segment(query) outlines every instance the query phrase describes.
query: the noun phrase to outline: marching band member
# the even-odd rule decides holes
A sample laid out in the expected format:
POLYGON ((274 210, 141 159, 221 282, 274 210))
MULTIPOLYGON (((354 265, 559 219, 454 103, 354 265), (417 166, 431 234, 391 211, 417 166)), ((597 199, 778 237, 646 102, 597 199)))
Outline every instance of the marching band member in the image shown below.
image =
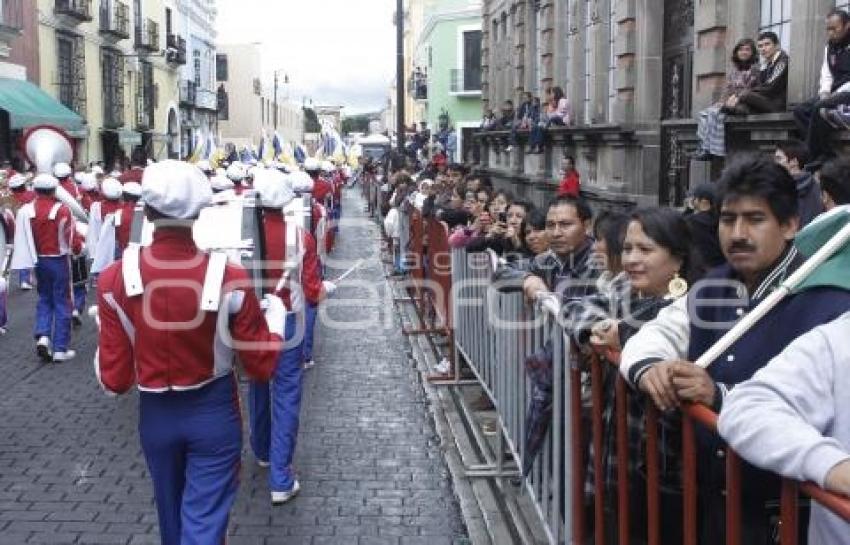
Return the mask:
POLYGON ((53 174, 58 180, 61 187, 71 196, 78 201, 80 200, 80 193, 76 183, 73 177, 74 173, 69 164, 60 162, 53 166, 53 174))
POLYGON ((133 220, 137 204, 141 198, 142 190, 141 184, 134 182, 127 182, 122 189, 122 204, 118 211, 115 212, 114 220, 115 230, 115 251, 116 259, 120 258, 124 251, 129 245, 133 220))
POLYGON ((226 173, 226 177, 231 180, 234 184, 233 190, 236 195, 242 195, 247 188, 244 182, 247 175, 247 170, 244 164, 240 162, 235 162, 228 166, 226 173))
POLYGON ((34 178, 33 183, 37 195, 35 200, 20 209, 17 216, 12 270, 36 268, 38 299, 34 332, 37 353, 44 362, 62 362, 72 359, 76 352, 69 349, 72 311, 70 267, 69 254, 82 252, 81 241, 75 235, 75 221, 68 206, 56 199, 55 192, 60 183, 53 175, 41 174, 34 178))
MULTIPOLYGON (((27 176, 17 173, 12 175, 8 182, 8 186, 15 205, 15 211, 19 210, 23 206, 31 202, 35 199, 35 192, 27 187, 27 176)), ((32 290, 32 270, 29 268, 18 270, 19 285, 20 289, 26 291, 32 290)))
POLYGON ((123 186, 115 177, 108 177, 103 180, 101 190, 103 197, 102 201, 93 203, 89 216, 89 222, 86 243, 92 261, 91 274, 96 275, 116 259, 116 248, 114 224, 113 218, 122 206, 121 197, 123 193, 123 186))
POLYGON ((278 171, 268 170, 257 173, 256 187, 263 209, 263 228, 266 245, 264 279, 290 310, 284 336, 286 343, 270 385, 255 382, 250 385, 249 395, 252 450, 260 466, 270 466, 269 483, 272 505, 280 505, 291 499, 301 490, 292 466, 298 430, 302 388, 302 349, 305 301, 316 304, 336 289, 335 285, 321 280, 315 241, 309 233, 285 220, 283 208, 295 198, 287 177, 278 171))
POLYGON ((99 182, 94 172, 90 173, 84 173, 80 184, 81 192, 81 204, 88 214, 91 212, 92 203, 101 201, 102 197, 98 189, 99 182))
POLYGON ((229 513, 237 495, 242 439, 237 383, 233 365, 237 355, 249 376, 258 381, 270 380, 282 345, 285 310, 280 299, 267 294, 265 319, 245 268, 227 261, 223 254, 201 252, 193 241, 192 226, 202 208, 210 203, 212 194, 204 174, 191 164, 165 160, 147 168, 141 184, 147 219, 155 224, 152 245, 146 248, 131 244, 121 260, 102 272, 98 288, 98 312, 101 330, 95 365, 98 380, 107 392, 125 394, 135 383, 139 390, 139 429, 141 444, 152 480, 163 545, 206 545, 225 542, 229 513), (204 310, 209 290, 215 293, 212 309, 204 310))

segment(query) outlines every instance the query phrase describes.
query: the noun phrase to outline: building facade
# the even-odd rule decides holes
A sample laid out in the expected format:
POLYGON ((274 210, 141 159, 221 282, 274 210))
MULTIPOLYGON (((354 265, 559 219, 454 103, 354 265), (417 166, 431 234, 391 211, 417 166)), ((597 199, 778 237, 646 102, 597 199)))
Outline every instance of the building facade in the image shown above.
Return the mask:
POLYGON ((192 156, 196 146, 204 144, 211 135, 217 140, 218 128, 218 100, 216 68, 216 25, 217 10, 215 0, 170 0, 176 3, 178 13, 176 39, 176 46, 182 46, 185 39, 185 52, 186 62, 181 66, 179 82, 179 149, 182 157, 192 156))
MULTIPOLYGON (((549 132, 545 155, 527 155, 523 146, 509 147, 507 133, 491 132, 480 135, 482 164, 502 186, 512 186, 518 193, 542 203, 552 192, 564 153, 574 156, 583 178, 583 187, 593 199, 626 205, 680 203, 690 185, 715 178, 722 164, 698 163, 690 158, 695 142, 695 115, 716 100, 722 88, 733 44, 743 37, 755 38, 760 31, 775 30, 791 58, 788 97, 789 106, 815 94, 825 41, 824 16, 834 7, 847 7, 847 0, 536 0, 485 0, 483 7, 483 96, 485 107, 498 105, 507 98, 516 101, 525 90, 540 96, 549 86, 562 86, 576 115, 573 127, 549 132)), ((759 150, 795 135, 789 113, 736 120, 727 127, 733 150, 759 150)))
POLYGON ((456 128, 459 159, 470 155, 473 131, 479 126, 482 115, 482 68, 481 58, 482 38, 481 15, 482 3, 478 0, 426 0, 424 7, 424 24, 417 46, 414 62, 416 67, 426 75, 426 92, 424 98, 421 93, 416 98, 424 107, 424 118, 433 136, 452 127, 456 128))
POLYGON ((84 129, 70 134, 77 142, 77 157, 80 164, 103 160, 108 167, 146 158, 161 159, 168 157, 177 113, 177 87, 180 59, 166 48, 173 11, 159 0, 38 0, 40 85, 45 91, 88 121, 84 129))
POLYGON ((286 99, 281 81, 275 88, 274 83, 264 84, 262 77, 262 65, 259 46, 255 44, 227 44, 218 46, 218 93, 221 98, 221 113, 219 123, 219 133, 222 144, 233 144, 237 148, 257 146, 263 133, 271 137, 276 131, 284 141, 301 143, 304 138, 304 116, 302 107, 286 99))

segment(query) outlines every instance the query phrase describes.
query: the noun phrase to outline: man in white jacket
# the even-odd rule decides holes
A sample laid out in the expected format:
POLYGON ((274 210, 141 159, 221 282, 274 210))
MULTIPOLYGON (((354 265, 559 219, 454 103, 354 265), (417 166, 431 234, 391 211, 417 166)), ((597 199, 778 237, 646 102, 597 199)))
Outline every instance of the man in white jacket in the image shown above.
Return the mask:
MULTIPOLYGON (((850 340, 846 334, 850 325, 850 312, 831 323, 818 327, 795 341, 750 380, 739 385, 727 396, 720 416, 719 430, 724 439, 744 458, 755 465, 800 481, 811 481, 835 493, 850 497, 850 407, 847 403, 850 387, 850 340)), ((817 504, 812 509, 809 530, 809 545, 845 545, 850 537, 850 523, 817 504)))

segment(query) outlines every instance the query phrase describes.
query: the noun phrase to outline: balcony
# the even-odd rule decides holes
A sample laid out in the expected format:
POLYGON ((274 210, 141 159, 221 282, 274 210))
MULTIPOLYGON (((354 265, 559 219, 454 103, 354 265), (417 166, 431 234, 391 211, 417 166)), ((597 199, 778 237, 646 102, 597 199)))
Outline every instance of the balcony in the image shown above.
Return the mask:
POLYGON ((218 96, 217 92, 213 90, 203 89, 196 89, 196 102, 195 104, 198 109, 210 111, 214 113, 218 111, 218 96))
POLYGON ((107 2, 101 3, 100 16, 100 22, 99 31, 101 36, 113 43, 130 38, 129 27, 129 5, 116 1, 111 5, 107 2))
POLYGON ((136 27, 135 44, 136 49, 142 52, 151 53, 159 52, 159 29, 157 21, 147 18, 141 27, 136 27))
POLYGON ((457 96, 480 96, 481 92, 482 73, 480 68, 476 68, 472 70, 454 69, 450 69, 450 93, 457 96))
POLYGON ((167 34, 166 41, 166 63, 177 65, 185 65, 187 61, 186 50, 186 42, 184 38, 174 34, 167 34))
POLYGON ((415 100, 428 100, 428 86, 427 75, 419 73, 414 73, 407 82, 408 92, 411 97, 415 100))
POLYGON ((22 0, 5 0, 0 3, 0 55, 5 50, 8 55, 9 50, 9 41, 19 36, 23 26, 23 9, 22 0))
POLYGON ((54 9, 54 14, 67 23, 74 26, 84 22, 88 22, 93 20, 91 8, 91 0, 55 0, 54 9))
POLYGON ((181 106, 185 106, 194 107, 196 102, 197 94, 197 88, 195 83, 189 80, 180 82, 179 91, 179 101, 181 106))

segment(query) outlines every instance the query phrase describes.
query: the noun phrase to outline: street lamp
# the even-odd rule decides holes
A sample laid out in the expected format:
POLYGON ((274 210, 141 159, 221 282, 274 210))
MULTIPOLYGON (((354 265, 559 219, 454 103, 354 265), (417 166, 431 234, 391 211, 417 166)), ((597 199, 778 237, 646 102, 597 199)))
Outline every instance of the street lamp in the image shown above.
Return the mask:
MULTIPOLYGON (((277 130, 278 118, 278 91, 279 83, 278 74, 283 71, 279 69, 274 71, 274 129, 277 130)), ((284 84, 287 85, 289 84, 289 79, 288 74, 284 74, 284 84)))

